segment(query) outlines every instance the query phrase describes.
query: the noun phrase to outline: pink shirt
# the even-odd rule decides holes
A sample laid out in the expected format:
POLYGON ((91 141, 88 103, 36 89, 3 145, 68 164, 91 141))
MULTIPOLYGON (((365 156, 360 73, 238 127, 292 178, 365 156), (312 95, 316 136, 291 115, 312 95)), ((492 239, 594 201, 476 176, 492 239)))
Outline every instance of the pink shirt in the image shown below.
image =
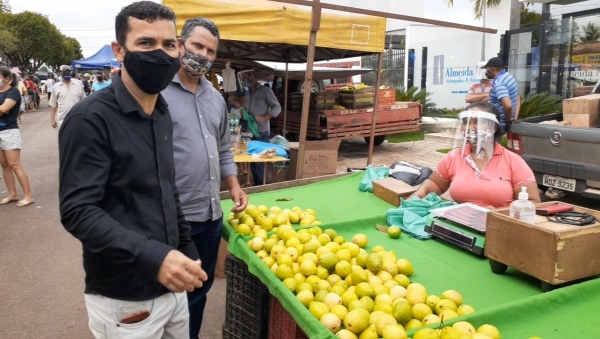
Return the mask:
POLYGON ((462 149, 455 149, 442 158, 436 170, 441 177, 450 182, 449 193, 453 200, 459 203, 473 203, 483 207, 507 207, 514 199, 513 188, 536 181, 532 171, 521 157, 496 143, 494 154, 479 174, 464 157, 470 156, 470 147, 464 151, 466 156, 462 157, 462 149))

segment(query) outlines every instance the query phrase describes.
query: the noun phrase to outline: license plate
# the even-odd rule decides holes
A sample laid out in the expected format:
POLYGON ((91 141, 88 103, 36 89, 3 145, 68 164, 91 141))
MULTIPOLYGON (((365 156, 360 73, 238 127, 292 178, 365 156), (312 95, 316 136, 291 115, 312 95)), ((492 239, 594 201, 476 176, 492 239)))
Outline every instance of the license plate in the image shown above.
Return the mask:
POLYGON ((575 191, 576 181, 575 179, 570 179, 557 176, 548 175, 544 174, 543 177, 543 185, 545 186, 559 189, 572 192, 575 191))

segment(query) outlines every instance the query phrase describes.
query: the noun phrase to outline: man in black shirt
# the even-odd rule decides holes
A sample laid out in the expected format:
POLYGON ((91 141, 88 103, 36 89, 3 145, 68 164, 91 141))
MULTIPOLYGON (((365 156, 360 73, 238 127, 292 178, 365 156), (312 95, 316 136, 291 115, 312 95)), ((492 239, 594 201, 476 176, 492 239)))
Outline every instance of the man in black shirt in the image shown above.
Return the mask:
POLYGON ((170 9, 151 1, 140 1, 123 8, 116 18, 115 26, 117 41, 112 43, 113 51, 123 66, 120 73, 114 77, 111 88, 76 104, 65 120, 59 133, 60 167, 60 209, 63 226, 82 243, 84 269, 86 273, 85 297, 91 332, 98 338, 157 338, 179 339, 188 336, 189 317, 185 292, 199 288, 207 278, 189 235, 190 228, 183 215, 175 185, 171 118, 164 100, 159 93, 167 86, 179 67, 179 56, 176 46, 175 15, 170 9))

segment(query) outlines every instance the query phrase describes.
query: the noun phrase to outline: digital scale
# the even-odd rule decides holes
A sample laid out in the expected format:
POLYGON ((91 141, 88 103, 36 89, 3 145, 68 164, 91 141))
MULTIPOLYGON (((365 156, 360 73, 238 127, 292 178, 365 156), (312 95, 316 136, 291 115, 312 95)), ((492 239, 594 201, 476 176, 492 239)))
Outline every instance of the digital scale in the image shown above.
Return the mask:
POLYGON ((488 209, 469 203, 465 203, 431 210, 424 230, 435 237, 465 249, 477 255, 484 256, 485 235, 488 209))

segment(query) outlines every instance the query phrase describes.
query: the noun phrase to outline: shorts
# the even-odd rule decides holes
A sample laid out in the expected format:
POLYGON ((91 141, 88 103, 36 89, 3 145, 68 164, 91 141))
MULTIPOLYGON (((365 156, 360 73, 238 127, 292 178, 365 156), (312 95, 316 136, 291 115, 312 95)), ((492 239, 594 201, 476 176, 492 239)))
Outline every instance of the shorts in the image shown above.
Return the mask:
POLYGON ((21 144, 21 138, 20 131, 17 127, 12 129, 4 130, 0 131, 0 149, 5 151, 8 150, 20 150, 22 145, 21 144))

